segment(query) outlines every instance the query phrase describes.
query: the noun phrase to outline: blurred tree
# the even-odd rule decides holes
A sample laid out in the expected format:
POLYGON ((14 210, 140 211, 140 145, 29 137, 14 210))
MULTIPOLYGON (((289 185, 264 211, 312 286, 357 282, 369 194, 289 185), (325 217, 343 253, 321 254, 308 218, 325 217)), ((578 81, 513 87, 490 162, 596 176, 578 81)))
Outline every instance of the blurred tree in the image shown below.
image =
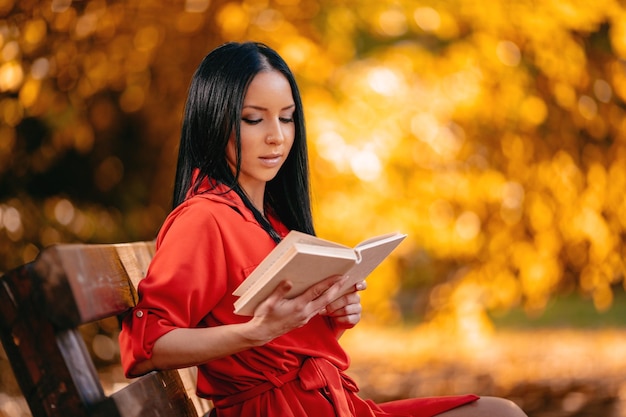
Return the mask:
POLYGON ((192 72, 206 52, 226 40, 260 40, 277 48, 294 69, 302 86, 310 137, 317 225, 320 235, 350 243, 396 228, 410 234, 395 260, 376 271, 364 301, 374 317, 386 321, 433 307, 437 320, 463 330, 483 321, 485 310, 522 305, 530 312, 540 312, 556 292, 577 290, 591 297, 598 310, 610 307, 614 288, 623 284, 626 218, 626 200, 621 196, 626 182, 626 146, 623 126, 626 91, 626 11, 618 1, 491 1, 489 7, 471 0, 413 1, 210 0, 144 1, 0 1, 0 237, 0 271, 32 259, 41 247, 60 241, 117 241, 152 238, 168 210, 183 102, 192 72))
MULTIPOLYGON (((176 2, 166 14, 160 2, 143 1, 130 4, 102 1, 78 2, 56 0, 47 2, 23 1, 2 5, 5 19, 0 21, 0 47, 2 51, 0 112, 3 120, 0 136, 0 219, 0 229, 9 239, 2 239, 0 268, 9 268, 32 258, 41 247, 60 241, 116 241, 152 238, 168 211, 176 142, 187 85, 194 68, 208 50, 221 42, 218 30, 205 18, 216 12, 205 2, 176 2)), ((220 8, 220 2, 212 2, 212 8, 220 8)))
MULTIPOLYGON (((336 92, 321 120, 316 149, 326 184, 350 184, 349 192, 325 193, 323 199, 329 206, 320 224, 338 232, 353 221, 355 233, 394 226, 409 231, 415 246, 404 247, 405 285, 438 284, 428 300, 440 317, 461 327, 484 320, 484 309, 506 308, 521 303, 529 312, 540 313, 555 292, 578 289, 591 296, 598 310, 611 306, 613 288, 623 283, 623 242, 625 198, 621 197, 625 177, 623 120, 624 98, 624 9, 614 0, 588 4, 577 2, 490 2, 489 8, 472 1, 408 2, 360 3, 361 7, 328 8, 328 19, 339 15, 344 22, 328 30, 328 39, 354 46, 351 59, 335 72, 326 89, 336 92), (423 248, 428 256, 416 256, 423 248)), ((380 286, 378 308, 397 287, 396 282, 371 280, 371 286, 380 286)))

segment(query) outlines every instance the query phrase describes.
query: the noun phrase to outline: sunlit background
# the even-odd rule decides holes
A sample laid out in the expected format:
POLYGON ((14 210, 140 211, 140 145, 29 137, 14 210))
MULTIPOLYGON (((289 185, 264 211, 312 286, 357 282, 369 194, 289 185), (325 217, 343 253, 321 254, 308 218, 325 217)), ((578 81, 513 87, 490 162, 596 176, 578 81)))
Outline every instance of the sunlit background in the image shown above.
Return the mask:
MULTIPOLYGON (((626 384, 614 378, 626 368, 623 314, 626 220, 626 6, 619 1, 395 0, 250 0, 241 2, 218 0, 89 0, 0 0, 0 272, 34 259, 42 248, 58 242, 119 242, 152 239, 169 210, 183 104, 191 75, 206 52, 228 40, 258 40, 278 50, 296 73, 304 100, 310 144, 316 227, 320 236, 353 245, 375 234, 398 230, 410 235, 393 256, 375 272, 363 297, 365 311, 362 326, 346 336, 345 343, 355 359, 355 372, 368 393, 386 398, 467 391, 514 396, 534 416, 613 416, 593 407, 608 403, 617 417, 625 414, 626 384), (377 363, 388 370, 361 375, 358 371, 382 353, 404 359, 394 367, 391 360, 377 363), (559 329, 513 330, 507 323, 536 326, 544 318, 559 329)), ((0 360, 0 416, 22 416, 8 366, 0 360)), ((104 325, 92 330, 95 350, 104 364, 115 360, 115 329, 104 325)))

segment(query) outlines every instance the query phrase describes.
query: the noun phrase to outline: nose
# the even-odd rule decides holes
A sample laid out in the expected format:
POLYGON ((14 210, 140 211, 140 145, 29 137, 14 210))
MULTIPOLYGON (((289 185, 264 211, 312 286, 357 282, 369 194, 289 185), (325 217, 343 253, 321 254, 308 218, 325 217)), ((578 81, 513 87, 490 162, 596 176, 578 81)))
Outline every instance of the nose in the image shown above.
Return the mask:
POLYGON ((271 144, 281 144, 284 140, 284 134, 280 120, 276 120, 275 122, 271 123, 266 136, 266 143, 271 144))

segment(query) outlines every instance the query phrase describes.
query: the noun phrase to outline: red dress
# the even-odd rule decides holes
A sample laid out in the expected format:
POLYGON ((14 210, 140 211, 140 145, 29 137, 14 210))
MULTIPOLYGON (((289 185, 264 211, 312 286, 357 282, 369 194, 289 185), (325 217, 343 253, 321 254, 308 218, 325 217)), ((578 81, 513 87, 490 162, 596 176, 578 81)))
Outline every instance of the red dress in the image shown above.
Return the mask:
MULTIPOLYGON (((233 314, 234 297, 231 293, 274 247, 275 243, 260 226, 235 192, 197 194, 180 205, 168 216, 158 235, 156 253, 145 278, 138 284, 139 302, 134 311, 125 318, 119 338, 124 371, 128 377, 138 376, 132 372, 135 365, 151 357, 154 341, 172 329, 216 326, 246 321, 250 318, 233 314)), ((337 341, 337 331, 328 318, 317 316, 306 325, 275 339, 261 347, 247 350, 198 366, 197 392, 199 396, 212 399, 216 406, 216 416, 268 416, 277 415, 294 417, 315 416, 432 416, 478 399, 475 395, 412 399, 380 404, 362 400, 357 394, 357 385, 343 372, 348 368, 349 358, 337 341)), ((269 219, 283 237, 288 231, 277 219, 269 219)), ((218 186, 218 191, 225 191, 224 187, 218 186)))

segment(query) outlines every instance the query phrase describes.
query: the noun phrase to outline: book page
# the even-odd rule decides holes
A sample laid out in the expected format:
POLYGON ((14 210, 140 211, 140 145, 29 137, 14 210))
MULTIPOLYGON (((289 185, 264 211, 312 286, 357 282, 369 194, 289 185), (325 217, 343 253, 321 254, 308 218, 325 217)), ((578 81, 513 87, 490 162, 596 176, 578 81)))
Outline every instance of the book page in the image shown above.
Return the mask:
POLYGON ((407 236, 396 232, 390 233, 370 238, 366 240, 359 243, 354 249, 357 250, 367 248, 373 246, 377 246, 383 244, 387 241, 394 240, 402 236, 406 237, 407 236))
POLYGON ((358 256, 359 262, 352 267, 345 277, 345 283, 344 285, 346 290, 351 286, 363 280, 406 238, 405 234, 395 233, 376 238, 364 242, 367 244, 359 244, 356 249, 358 256))

